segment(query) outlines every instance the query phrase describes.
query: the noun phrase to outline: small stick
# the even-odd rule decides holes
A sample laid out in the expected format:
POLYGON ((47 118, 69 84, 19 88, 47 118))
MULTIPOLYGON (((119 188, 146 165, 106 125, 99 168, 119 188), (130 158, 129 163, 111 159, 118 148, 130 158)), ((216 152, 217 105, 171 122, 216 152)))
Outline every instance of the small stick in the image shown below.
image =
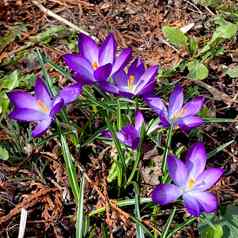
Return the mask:
MULTIPOLYGON (((40 3, 36 0, 32 0, 32 3, 36 6, 43 12, 47 15, 50 16, 66 25, 75 30, 79 32, 81 32, 89 36, 91 35, 90 34, 79 27, 66 19, 58 15, 52 11, 46 8, 40 3)), ((97 38, 93 36, 91 36, 94 40, 97 40, 97 38)))

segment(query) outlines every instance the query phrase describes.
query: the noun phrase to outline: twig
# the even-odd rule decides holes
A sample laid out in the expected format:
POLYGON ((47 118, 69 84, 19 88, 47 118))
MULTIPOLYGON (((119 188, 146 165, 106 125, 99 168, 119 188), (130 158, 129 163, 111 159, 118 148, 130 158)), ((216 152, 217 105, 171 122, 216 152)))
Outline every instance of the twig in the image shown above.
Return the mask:
MULTIPOLYGON (((75 30, 79 32, 81 32, 89 36, 91 35, 89 33, 85 31, 81 28, 64 18, 58 15, 52 11, 46 8, 40 3, 36 0, 32 0, 32 3, 36 6, 43 12, 47 15, 50 16, 66 25, 75 30)), ((91 36, 94 40, 97 40, 97 38, 93 36, 91 36)))

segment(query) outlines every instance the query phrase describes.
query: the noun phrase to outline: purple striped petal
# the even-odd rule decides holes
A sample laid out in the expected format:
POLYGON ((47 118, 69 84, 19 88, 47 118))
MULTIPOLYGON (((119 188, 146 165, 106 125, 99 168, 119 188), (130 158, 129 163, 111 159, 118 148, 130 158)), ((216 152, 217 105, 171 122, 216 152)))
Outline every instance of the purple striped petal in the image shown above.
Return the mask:
POLYGON ((191 196, 190 193, 187 193, 183 194, 184 205, 188 212, 192 215, 196 217, 200 216, 200 215, 202 212, 203 211, 198 201, 195 197, 191 196))
POLYGON ((39 111, 33 110, 34 109, 22 108, 17 108, 9 114, 9 117, 16 120, 23 121, 38 121, 48 119, 49 117, 48 115, 39 111))
POLYGON ((147 104, 159 115, 160 119, 160 123, 161 123, 163 127, 167 128, 169 125, 170 124, 168 120, 168 114, 167 109, 162 101, 159 97, 145 97, 144 99, 147 104))
POLYGON ((176 185, 172 184, 159 184, 161 185, 157 185, 154 190, 153 190, 151 195, 152 197, 152 201, 157 204, 164 205, 174 202, 182 195, 181 191, 176 185))
POLYGON ((95 73, 94 71, 94 76, 97 82, 98 81, 106 81, 110 75, 111 74, 112 66, 110 63, 108 64, 106 64, 96 69, 95 73))
POLYGON ((50 114, 51 117, 55 117, 53 116, 55 115, 61 110, 64 105, 64 100, 60 97, 56 97, 58 98, 54 98, 56 99, 54 100, 50 114))
POLYGON ((49 127, 51 123, 51 119, 47 119, 49 120, 44 120, 39 122, 32 132, 32 137, 38 137, 45 133, 49 127))
POLYGON ((156 79, 154 78, 155 79, 150 81, 152 82, 147 83, 143 89, 139 92, 138 91, 138 95, 143 96, 151 96, 153 91, 154 91, 156 84, 156 79))
POLYGON ((78 77, 81 77, 86 79, 95 81, 94 79, 93 72, 94 72, 92 67, 88 60, 82 57, 78 54, 67 54, 65 55, 64 56, 64 60, 66 64, 67 64, 69 68, 75 72, 76 72, 78 77))
POLYGON ((210 189, 213 185, 217 183, 217 182, 220 178, 224 172, 225 171, 221 168, 210 168, 206 170, 200 175, 199 175, 196 181, 196 183, 194 187, 194 189, 204 191, 210 189))
POLYGON ((153 66, 149 68, 148 68, 140 78, 138 81, 138 83, 135 90, 136 94, 138 94, 147 86, 145 85, 149 84, 152 80, 154 83, 155 77, 157 74, 158 67, 157 66, 153 66))
POLYGON ((38 108, 36 102, 36 98, 34 97, 30 94, 26 92, 20 90, 16 90, 11 92, 10 93, 9 91, 8 96, 10 100, 16 107, 23 108, 27 108, 31 109, 38 110, 38 108))
POLYGON ((98 47, 95 41, 90 37, 82 33, 79 34, 78 42, 78 46, 80 51, 80 55, 84 58, 85 58, 92 64, 97 64, 98 66, 99 51, 98 47))
POLYGON ((82 86, 78 83, 74 84, 73 84, 62 89, 59 94, 59 97, 63 98, 64 102, 64 105, 68 104, 76 100, 79 95, 80 95, 82 88, 82 86))
POLYGON ((185 193, 183 196, 185 206, 190 214, 194 216, 198 216, 203 212, 209 213, 213 212, 217 209, 218 205, 218 203, 217 199, 215 195, 209 192, 192 191, 188 193, 185 193))
POLYGON ((193 178, 195 181, 199 175, 203 172, 205 168, 206 162, 207 157, 205 149, 204 144, 200 143, 194 143, 189 149, 186 156, 186 160, 185 164, 189 173, 189 178, 193 178))
POLYGON ((140 140, 140 138, 137 130, 132 125, 128 125, 124 127, 117 133, 117 137, 121 142, 130 147, 134 150, 138 147, 140 140))
POLYGON ((183 88, 179 85, 178 84, 172 92, 169 99, 169 109, 168 107, 169 118, 172 119, 174 117, 176 117, 176 113, 179 113, 182 108, 183 104, 184 95, 183 94, 183 88))
POLYGON ((99 80, 98 85, 103 91, 117 95, 118 95, 119 91, 117 87, 114 85, 106 81, 100 81, 99 80))
POLYGON ((202 106, 203 106, 204 98, 201 96, 197 96, 199 97, 196 97, 189 102, 184 105, 182 109, 182 112, 180 116, 183 117, 192 116, 196 114, 200 111, 202 106))
POLYGON ((126 66, 129 61, 131 57, 132 52, 131 48, 126 48, 128 49, 123 49, 121 53, 117 58, 116 56, 116 59, 113 65, 111 74, 113 74, 117 72, 117 71, 122 69, 126 66))
POLYGON ((178 120, 175 122, 182 130, 186 132, 192 129, 193 128, 197 127, 203 124, 203 119, 197 116, 189 116, 182 118, 178 120))
POLYGON ((161 113, 162 112, 167 115, 167 109, 162 101, 160 97, 145 97, 145 99, 144 97, 145 101, 153 111, 155 111, 159 116, 161 113))
POLYGON ((112 64, 114 63, 116 50, 116 42, 112 33, 110 33, 104 41, 101 46, 99 50, 99 61, 100 65, 104 65, 109 63, 112 64))
POLYGON ((138 58, 136 59, 135 59, 133 63, 132 63, 128 69, 128 74, 129 76, 132 75, 135 77, 135 83, 134 81, 135 85, 144 73, 145 71, 145 69, 144 64, 142 60, 138 58))
POLYGON ((140 130, 144 122, 144 118, 142 113, 139 111, 137 111, 135 115, 135 127, 138 132, 140 132, 140 130))
POLYGON ((38 78, 35 83, 35 92, 36 98, 42 102, 49 108, 50 108, 52 103, 51 100, 50 94, 47 87, 43 81, 42 79, 38 78))
POLYGON ((121 90, 129 91, 128 90, 128 78, 125 72, 123 71, 125 70, 120 70, 118 71, 112 76, 113 80, 115 83, 120 89, 121 90))
POLYGON ((188 173, 187 169, 185 165, 182 161, 178 159, 174 156, 170 155, 171 156, 168 156, 167 162, 169 174, 172 179, 176 185, 180 186, 184 186, 186 184, 187 180, 188 173))

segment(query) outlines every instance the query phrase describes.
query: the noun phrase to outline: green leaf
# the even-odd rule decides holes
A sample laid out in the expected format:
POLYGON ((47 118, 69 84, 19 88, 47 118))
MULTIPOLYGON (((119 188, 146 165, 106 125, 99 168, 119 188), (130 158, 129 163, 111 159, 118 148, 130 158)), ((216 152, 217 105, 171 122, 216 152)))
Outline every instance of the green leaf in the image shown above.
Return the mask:
POLYGON ((208 225, 205 225, 201 227, 200 226, 199 232, 200 230, 200 237, 203 238, 222 238, 223 236, 223 230, 221 225, 220 224, 216 224, 212 227, 208 225))
POLYGON ((229 77, 234 78, 238 78, 238 66, 230 68, 225 72, 229 77))
POLYGON ((0 159, 3 160, 8 160, 9 159, 9 155, 8 151, 4 148, 0 146, 0 159))
POLYGON ((226 209, 226 211, 221 223, 223 228, 224 233, 224 237, 227 238, 237 238, 238 236, 238 208, 237 206, 229 205, 226 209))
POLYGON ((192 55, 193 55, 197 52, 198 48, 198 44, 195 38, 194 37, 190 37, 192 38, 189 38, 189 50, 192 55))
POLYGON ((7 91, 13 90, 15 88, 19 85, 19 74, 17 70, 16 70, 11 73, 5 76, 1 79, 0 80, 0 89, 7 89, 7 91))
POLYGON ((187 47, 187 44, 188 38, 180 29, 173 27, 168 26, 164 26, 162 29, 163 32, 167 40, 172 44, 179 48, 182 47, 187 47))
POLYGON ((195 80, 202 80, 208 77, 208 72, 209 72, 206 66, 200 62, 196 60, 193 61, 188 63, 187 68, 188 66, 189 73, 189 77, 195 80))
POLYGON ((214 33, 211 41, 214 41, 219 38, 226 39, 230 39, 234 37, 235 36, 238 29, 238 26, 237 25, 227 21, 225 21, 224 24, 223 24, 216 28, 216 31, 214 33))

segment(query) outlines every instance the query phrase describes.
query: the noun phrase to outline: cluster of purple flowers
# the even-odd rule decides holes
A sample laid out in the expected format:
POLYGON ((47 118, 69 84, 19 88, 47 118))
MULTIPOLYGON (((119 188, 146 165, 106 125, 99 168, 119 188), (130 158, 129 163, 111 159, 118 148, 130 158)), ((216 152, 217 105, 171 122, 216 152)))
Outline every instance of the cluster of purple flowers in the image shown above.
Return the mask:
MULTIPOLYGON (((96 85, 104 91, 120 97, 132 98, 137 96, 141 97, 152 110, 157 113, 160 119, 160 126, 165 128, 170 127, 176 128, 179 127, 183 131, 187 131, 202 124, 203 120, 197 115, 203 104, 204 98, 199 96, 184 104, 184 98, 182 86, 177 85, 170 95, 168 109, 161 98, 153 95, 156 84, 156 78, 158 71, 158 67, 156 65, 146 68, 142 60, 137 58, 125 69, 131 59, 131 48, 123 49, 119 55, 116 51, 117 45, 115 40, 113 34, 109 34, 100 46, 87 35, 80 33, 78 42, 79 53, 64 55, 64 60, 68 67, 72 72, 75 83, 61 90, 57 97, 52 97, 42 79, 38 78, 35 85, 35 95, 19 90, 9 93, 9 98, 15 107, 9 116, 14 119, 28 122, 32 121, 38 123, 32 132, 32 136, 35 137, 42 135, 49 127, 58 112, 66 105, 74 101, 80 94, 84 85, 96 85)), ((204 171, 206 162, 205 150, 203 144, 196 144, 189 150, 185 164, 174 156, 170 156, 168 160, 168 166, 169 174, 175 184, 162 184, 157 186, 152 193, 152 197, 153 201, 162 205, 175 201, 178 197, 182 195, 184 200, 185 206, 192 215, 197 216, 203 211, 208 212, 214 211, 217 207, 217 202, 215 197, 210 193, 204 191, 211 187, 222 175, 222 169, 209 169, 204 171)), ((135 114, 135 125, 129 124, 122 128, 116 135, 119 140, 131 149, 136 150, 140 144, 141 134, 141 129, 144 122, 143 114, 138 110, 135 114)), ((111 136, 110 131, 107 136, 111 136)))

